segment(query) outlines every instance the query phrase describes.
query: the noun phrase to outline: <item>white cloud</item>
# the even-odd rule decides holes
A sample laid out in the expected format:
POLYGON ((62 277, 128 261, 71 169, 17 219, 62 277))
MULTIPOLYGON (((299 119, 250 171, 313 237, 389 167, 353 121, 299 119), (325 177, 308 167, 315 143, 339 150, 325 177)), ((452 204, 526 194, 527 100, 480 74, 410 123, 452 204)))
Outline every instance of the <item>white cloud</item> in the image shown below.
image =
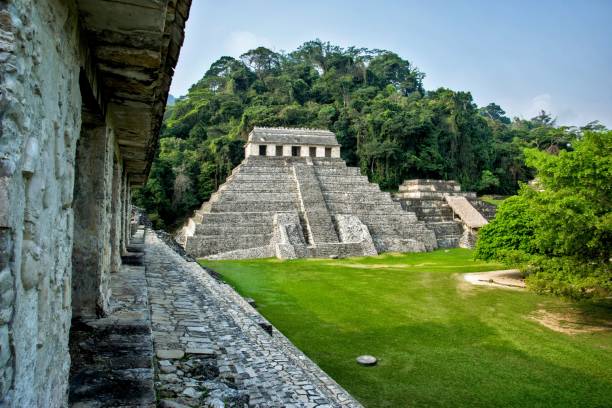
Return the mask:
POLYGON ((529 118, 536 116, 542 110, 554 115, 554 108, 551 95, 546 93, 538 95, 532 98, 531 103, 526 112, 524 112, 525 116, 529 118))
POLYGON ((261 46, 271 48, 271 41, 264 37, 259 36, 249 31, 235 31, 230 33, 224 44, 227 54, 234 57, 238 57, 242 54, 251 49, 261 46))
POLYGON ((543 110, 555 118, 558 125, 582 125, 590 121, 583 115, 577 114, 572 108, 563 103, 558 103, 549 93, 544 93, 535 96, 527 103, 524 104, 524 108, 520 112, 520 117, 527 119, 535 117, 543 110))

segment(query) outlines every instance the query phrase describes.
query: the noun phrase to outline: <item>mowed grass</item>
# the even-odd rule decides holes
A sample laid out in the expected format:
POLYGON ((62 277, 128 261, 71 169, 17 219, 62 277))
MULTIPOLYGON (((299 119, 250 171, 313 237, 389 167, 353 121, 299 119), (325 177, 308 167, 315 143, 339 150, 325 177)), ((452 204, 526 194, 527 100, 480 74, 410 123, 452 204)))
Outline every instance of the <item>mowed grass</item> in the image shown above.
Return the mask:
POLYGON ((612 337, 609 331, 569 335, 546 328, 530 317, 537 309, 557 312, 575 308, 585 309, 589 313, 609 315, 610 307, 575 305, 558 299, 520 291, 473 286, 461 280, 460 273, 500 269, 500 265, 474 261, 470 250, 455 249, 422 254, 390 254, 374 257, 333 260, 281 260, 200 261, 206 266, 219 273, 242 294, 255 299, 260 312, 312 359, 367 407, 503 407, 612 407, 612 337), (360 354, 372 354, 380 359, 376 367, 360 367, 354 360, 360 354))
POLYGON ((496 206, 496 207, 500 205, 504 202, 507 197, 494 196, 486 195, 484 196, 478 197, 483 201, 492 205, 496 206))

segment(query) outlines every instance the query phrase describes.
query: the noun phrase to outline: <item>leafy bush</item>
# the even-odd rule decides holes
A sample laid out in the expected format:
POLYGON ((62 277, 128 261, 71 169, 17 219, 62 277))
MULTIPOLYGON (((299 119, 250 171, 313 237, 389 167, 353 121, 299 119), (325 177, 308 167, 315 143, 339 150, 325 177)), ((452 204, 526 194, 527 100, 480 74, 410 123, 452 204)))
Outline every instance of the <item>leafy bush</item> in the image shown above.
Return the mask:
POLYGON ((507 199, 499 206, 494 220, 480 230, 476 247, 476 256, 481 259, 489 260, 498 259, 511 264, 516 264, 525 259, 526 254, 532 252, 536 225, 534 221, 535 216, 526 197, 529 187, 523 186, 520 194, 507 199))
POLYGON ((536 169, 537 175, 532 186, 523 185, 517 196, 505 200, 499 208, 496 218, 482 229, 476 249, 476 256, 483 259, 498 259, 510 266, 521 268, 526 275, 529 286, 538 291, 576 298, 587 297, 604 297, 612 293, 612 274, 610 266, 612 243, 612 131, 602 132, 587 132, 575 143, 573 151, 563 151, 558 154, 552 154, 532 149, 525 152, 528 164, 536 169))

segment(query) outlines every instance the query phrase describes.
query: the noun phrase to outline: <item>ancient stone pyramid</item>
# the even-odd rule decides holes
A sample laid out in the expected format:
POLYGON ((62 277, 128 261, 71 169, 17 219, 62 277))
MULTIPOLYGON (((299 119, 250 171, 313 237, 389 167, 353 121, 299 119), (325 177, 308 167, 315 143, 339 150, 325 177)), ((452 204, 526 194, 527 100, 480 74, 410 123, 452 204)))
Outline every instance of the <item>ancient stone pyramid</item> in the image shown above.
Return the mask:
POLYGON ((220 259, 270 257, 288 258, 305 257, 338 257, 370 255, 388 251, 408 252, 432 250, 437 247, 435 235, 413 213, 405 211, 388 193, 382 192, 354 167, 348 167, 340 157, 340 148, 333 133, 323 130, 256 127, 251 133, 245 148, 245 159, 218 190, 188 221, 177 239, 192 256, 220 259))

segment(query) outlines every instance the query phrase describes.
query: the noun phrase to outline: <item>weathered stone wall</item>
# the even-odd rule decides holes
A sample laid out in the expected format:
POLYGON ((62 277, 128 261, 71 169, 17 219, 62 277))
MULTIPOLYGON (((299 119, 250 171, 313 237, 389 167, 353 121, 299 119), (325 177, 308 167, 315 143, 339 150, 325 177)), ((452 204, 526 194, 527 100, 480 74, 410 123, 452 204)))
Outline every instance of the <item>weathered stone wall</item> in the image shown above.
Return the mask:
POLYGON ((78 21, 74 3, 55 0, 12 1, 0 0, 0 289, 0 405, 17 407, 66 406, 66 390, 69 366, 68 340, 71 312, 71 262, 73 219, 72 208, 75 152, 80 130, 81 98, 79 90, 78 21))
POLYGON ((115 273, 119 272, 121 265, 121 255, 123 252, 122 222, 123 206, 122 186, 123 168, 121 160, 115 157, 113 164, 113 170, 111 207, 111 222, 110 227, 111 249, 111 264, 110 266, 111 272, 115 273))
POLYGON ((72 255, 73 273, 73 291, 74 295, 72 304, 73 316, 85 316, 90 317, 103 315, 109 310, 110 288, 111 250, 112 192, 114 141, 112 131, 97 113, 86 110, 83 119, 76 157, 76 170, 74 190, 74 217, 78 221, 74 223, 74 242, 72 255))
POLYGON ((66 396, 70 360, 68 342, 73 307, 76 316, 104 314, 109 307, 111 270, 117 270, 120 258, 128 243, 131 186, 145 181, 153 157, 171 76, 182 41, 190 0, 151 2, 87 0, 0 0, 0 407, 62 407, 67 405, 66 396))

